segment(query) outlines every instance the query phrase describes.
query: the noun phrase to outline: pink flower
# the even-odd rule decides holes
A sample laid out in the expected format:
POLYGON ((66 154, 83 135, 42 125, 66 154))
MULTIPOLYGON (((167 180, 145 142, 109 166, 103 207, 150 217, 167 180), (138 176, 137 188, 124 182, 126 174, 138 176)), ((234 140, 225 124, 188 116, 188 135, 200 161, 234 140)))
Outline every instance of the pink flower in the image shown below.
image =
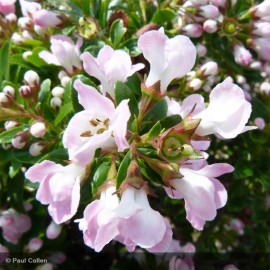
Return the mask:
POLYGON ((68 220, 74 216, 77 210, 79 204, 80 196, 80 182, 83 177, 85 172, 85 168, 81 167, 77 164, 73 163, 65 167, 59 164, 46 160, 42 162, 37 164, 36 164, 27 170, 24 176, 34 183, 38 182, 40 185, 35 198, 43 204, 49 204, 48 210, 54 221, 58 224, 62 223, 68 220))
POLYGON ((204 5, 206 6, 202 6, 198 9, 200 9, 200 15, 201 15, 206 18, 211 19, 217 18, 219 15, 219 10, 216 6, 212 5, 204 5))
POLYGON ((3 236, 5 240, 14 244, 17 244, 21 235, 29 230, 31 226, 31 221, 29 217, 27 215, 16 212, 14 209, 11 208, 1 213, 0 214, 0 227, 2 227, 3 232, 3 236))
POLYGON ((254 23, 254 29, 252 30, 252 34, 253 34, 263 37, 270 37, 270 22, 267 22, 259 21, 254 23))
POLYGON ((196 56, 196 49, 195 47, 188 37, 181 35, 176 36, 170 40, 164 33, 164 29, 160 29, 159 31, 153 30, 154 31, 149 31, 140 36, 138 43, 138 47, 142 50, 143 54, 146 59, 150 64, 150 72, 145 83, 148 87, 159 81, 161 85, 161 90, 164 94, 169 84, 173 79, 182 77, 191 70, 195 62, 196 56))
POLYGON ((172 239, 172 232, 168 221, 150 207, 147 197, 146 191, 142 188, 138 190, 132 187, 128 187, 123 193, 119 204, 117 195, 113 194, 115 191, 115 187, 110 187, 102 191, 100 200, 97 200, 88 205, 84 212, 84 217, 79 222, 79 228, 83 231, 85 244, 93 248, 97 251, 101 251, 105 245, 114 239, 124 244, 129 251, 134 251, 136 245, 146 249, 151 252, 165 252, 168 248, 172 239))
POLYGON ((41 238, 35 237, 37 238, 32 238, 29 242, 25 248, 25 251, 29 253, 33 253, 39 250, 43 245, 43 240, 41 238))
POLYGON ((259 17, 265 17, 270 15, 270 1, 268 0, 266 0, 256 6, 255 7, 255 15, 259 17))
POLYGON ((0 0, 0 12, 6 15, 6 14, 15 13, 15 4, 16 0, 0 0))
POLYGON ((32 1, 34 2, 32 2, 25 0, 19 0, 21 8, 22 14, 25 17, 31 17, 39 10, 41 10, 41 5, 39 3, 32 1))
POLYGON ((185 202, 185 207, 187 215, 187 219, 192 225, 192 226, 198 230, 202 230, 205 223, 205 221, 210 221, 214 219, 217 212, 216 210, 224 206, 227 200, 227 193, 223 185, 215 178, 226 173, 232 172, 234 168, 230 165, 225 163, 218 163, 210 165, 206 165, 200 168, 190 168, 186 166, 181 166, 180 172, 184 177, 180 179, 174 179, 170 181, 170 186, 176 190, 176 197, 174 194, 174 190, 166 190, 169 196, 173 198, 184 198, 185 202))
POLYGON ((243 45, 244 44, 236 44, 233 49, 234 54, 235 62, 243 66, 249 65, 252 61, 252 56, 249 50, 246 49, 243 45))
POLYGON ((196 38, 200 37, 203 33, 204 29, 203 28, 200 24, 195 24, 196 23, 192 24, 188 24, 183 27, 184 34, 192 38, 196 38))
POLYGON ((231 83, 231 78, 228 78, 215 87, 210 94, 210 99, 208 107, 205 108, 203 96, 199 95, 191 95, 184 100, 181 107, 181 116, 184 117, 190 113, 196 103, 195 109, 192 113, 191 117, 194 119, 201 118, 201 121, 195 133, 201 136, 206 136, 211 134, 215 134, 225 139, 234 138, 239 134, 249 130, 254 129, 254 127, 245 126, 251 114, 251 105, 245 98, 243 90, 238 85, 231 83))
POLYGON ((80 54, 80 48, 82 45, 82 38, 78 38, 76 45, 68 36, 62 35, 55 35, 50 37, 51 45, 51 49, 52 53, 51 53, 47 51, 42 51, 39 53, 39 57, 49 64, 53 64, 58 66, 62 66, 69 74, 73 74, 76 69, 81 69, 81 64, 79 56, 80 54))
POLYGON ((106 45, 99 51, 97 58, 95 58, 88 52, 83 53, 81 56, 83 63, 84 68, 88 74, 96 78, 100 81, 101 85, 101 90, 104 95, 107 93, 111 95, 114 99, 114 86, 117 81, 125 82, 129 76, 133 75, 137 71, 141 70, 145 65, 141 64, 132 65, 130 57, 125 51, 121 50, 113 50, 110 46, 106 45))
POLYGON ((62 230, 62 226, 57 224, 53 221, 52 221, 47 228, 46 233, 47 238, 50 239, 55 239, 60 235, 62 230))
POLYGON ((101 94, 93 87, 83 84, 80 80, 76 80, 73 87, 77 90, 80 104, 84 107, 85 110, 74 115, 70 121, 63 135, 63 143, 65 148, 68 148, 70 159, 77 162, 82 165, 85 165, 91 161, 97 148, 114 148, 116 143, 119 152, 129 147, 129 145, 126 139, 127 123, 130 117, 130 113, 128 105, 128 100, 123 100, 116 108, 111 100, 101 94))
POLYGON ((255 118, 254 122, 256 126, 257 126, 259 130, 263 130, 265 128, 266 124, 264 119, 260 117, 256 117, 258 118, 255 118))
POLYGON ((60 18, 59 14, 56 13, 45 9, 42 9, 33 14, 33 23, 41 27, 54 27, 62 23, 62 21, 60 18))

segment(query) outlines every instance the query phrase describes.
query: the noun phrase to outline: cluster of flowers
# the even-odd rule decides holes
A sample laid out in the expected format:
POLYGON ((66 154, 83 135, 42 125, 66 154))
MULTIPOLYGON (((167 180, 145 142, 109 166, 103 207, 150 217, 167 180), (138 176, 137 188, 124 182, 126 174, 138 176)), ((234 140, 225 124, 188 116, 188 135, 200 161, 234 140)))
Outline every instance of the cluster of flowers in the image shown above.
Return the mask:
POLYGON ((78 94, 79 103, 85 108, 73 116, 63 134, 63 144, 69 154, 69 165, 65 166, 46 160, 31 167, 26 173, 26 177, 32 181, 40 183, 36 198, 44 204, 49 204, 49 213, 58 225, 70 219, 76 214, 80 200, 80 187, 88 175, 89 165, 93 159, 97 149, 101 148, 105 155, 113 156, 107 181, 99 188, 100 199, 94 201, 86 207, 83 218, 79 220, 79 228, 84 232, 84 240, 87 245, 99 251, 112 240, 116 240, 124 244, 129 251, 133 251, 137 245, 151 252, 166 252, 172 240, 172 230, 168 220, 150 207, 146 194, 152 193, 147 183, 141 175, 138 161, 141 157, 150 167, 162 176, 166 191, 171 198, 184 198, 187 218, 196 229, 202 230, 205 222, 215 218, 217 209, 226 205, 227 193, 224 187, 216 177, 233 171, 233 166, 224 163, 208 165, 201 150, 206 150, 210 143, 205 136, 214 134, 224 139, 230 139, 254 127, 245 126, 251 113, 251 106, 244 96, 243 90, 233 83, 229 77, 210 92, 210 104, 206 107, 202 96, 197 94, 191 95, 180 104, 166 96, 166 90, 173 79, 182 77, 193 68, 196 57, 196 48, 188 38, 180 35, 169 40, 161 28, 159 31, 149 31, 139 37, 138 46, 150 64, 150 71, 145 82, 142 82, 142 95, 138 124, 153 105, 157 102, 154 98, 167 100, 168 106, 168 115, 181 115, 182 122, 150 138, 148 133, 127 139, 128 130, 127 125, 130 117, 129 100, 123 100, 115 107, 114 85, 118 81, 125 82, 130 75, 143 68, 143 64, 132 65, 130 58, 124 51, 114 50, 108 46, 103 47, 96 58, 86 51, 81 56, 84 68, 88 74, 99 79, 101 92, 77 79, 74 83, 74 87, 78 94), (132 156, 125 179, 117 190, 115 179, 117 175, 115 157, 131 148, 132 156), (139 145, 157 149, 158 158, 153 159, 139 152, 139 145))

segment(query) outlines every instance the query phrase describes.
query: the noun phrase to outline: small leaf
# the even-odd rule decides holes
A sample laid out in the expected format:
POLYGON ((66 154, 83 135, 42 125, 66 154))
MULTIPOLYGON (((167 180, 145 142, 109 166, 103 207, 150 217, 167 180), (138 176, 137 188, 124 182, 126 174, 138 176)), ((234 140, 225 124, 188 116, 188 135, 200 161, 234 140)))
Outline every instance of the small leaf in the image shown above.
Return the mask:
POLYGON ((61 148, 57 149, 56 149, 43 156, 43 157, 38 160, 38 162, 42 162, 44 160, 52 160, 56 162, 62 163, 63 161, 68 160, 68 154, 67 149, 61 148))
POLYGON ((11 142, 11 141, 17 133, 23 130, 27 127, 27 125, 23 125, 23 126, 16 127, 9 130, 1 133, 0 136, 0 143, 7 143, 11 142))
POLYGON ((173 20, 173 19, 177 17, 177 13, 170 9, 161 9, 163 10, 159 10, 153 15, 152 22, 158 24, 163 25, 165 21, 166 22, 169 22, 173 20))
POLYGON ((38 100, 41 102, 43 102, 48 99, 49 93, 50 93, 51 81, 50 79, 47 79, 43 81, 40 87, 40 90, 38 94, 38 100))
POLYGON ((103 184, 107 179, 108 172, 110 168, 111 164, 111 162, 109 161, 101 163, 101 164, 97 169, 94 174, 93 179, 91 183, 92 187, 92 193, 94 196, 97 192, 99 187, 103 185, 103 184))
POLYGON ((73 111, 73 108, 71 103, 66 103, 68 104, 63 105, 60 109, 56 118, 55 117, 54 125, 56 125, 56 126, 60 124, 67 115, 73 111))
POLYGON ((28 57, 27 55, 26 61, 39 68, 40 67, 45 66, 43 65, 48 65, 43 59, 39 57, 39 53, 42 51, 46 50, 46 49, 42 47, 38 47, 33 49, 31 54, 28 57))
POLYGON ((160 122, 158 121, 150 130, 148 134, 148 139, 151 139, 159 135, 162 129, 160 122))
POLYGON ((0 86, 2 82, 2 80, 9 80, 9 59, 11 43, 8 39, 7 41, 3 42, 5 43, 1 46, 0 55, 0 86))
POLYGON ((131 159, 131 150, 129 150, 124 158, 121 163, 119 167, 116 179, 116 185, 117 189, 119 188, 122 183, 125 179, 127 174, 127 172, 131 159))
POLYGON ((20 170, 22 166, 22 163, 17 161, 18 160, 13 159, 9 168, 9 174, 10 178, 11 178, 15 177, 20 170))
POLYGON ((127 30, 128 29, 124 27, 124 24, 122 19, 118 19, 113 22, 110 29, 110 36, 112 41, 114 45, 114 47, 117 47, 121 41, 123 37, 127 30))

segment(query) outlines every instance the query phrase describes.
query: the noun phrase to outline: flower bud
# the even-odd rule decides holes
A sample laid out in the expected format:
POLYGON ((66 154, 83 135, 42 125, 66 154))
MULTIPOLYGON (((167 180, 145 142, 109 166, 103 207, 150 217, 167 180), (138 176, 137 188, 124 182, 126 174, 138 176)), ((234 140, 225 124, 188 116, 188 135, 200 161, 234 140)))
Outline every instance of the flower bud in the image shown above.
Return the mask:
POLYGON ((219 10, 216 6, 212 5, 204 5, 206 6, 202 6, 198 9, 200 9, 200 15, 201 15, 206 18, 211 19, 217 18, 219 15, 219 10))
POLYGON ((263 130, 265 128, 266 124, 264 119, 260 117, 256 117, 258 118, 255 118, 254 122, 256 126, 257 126, 259 130, 263 130))
POLYGON ((64 92, 64 88, 57 86, 53 88, 52 91, 52 95, 55 97, 57 97, 61 98, 63 96, 64 92))
POLYGON ((45 148, 45 143, 43 142, 38 142, 31 144, 31 145, 29 149, 29 152, 31 156, 39 156, 41 153, 42 155, 42 153, 45 148))
POLYGON ((260 89, 259 87, 261 93, 264 94, 269 95, 270 93, 270 83, 266 81, 264 82, 260 85, 260 89))
POLYGON ((38 25, 34 25, 34 29, 35 33, 42 37, 44 37, 47 33, 48 35, 48 28, 42 27, 38 25))
POLYGON ((12 139, 11 143, 13 147, 17 149, 21 149, 27 144, 28 140, 28 132, 22 131, 24 132, 20 132, 12 139))
POLYGON ((201 25, 199 24, 189 24, 185 26, 182 29, 186 35, 192 38, 196 38, 201 36, 203 32, 203 29, 201 25))
POLYGON ((241 85, 246 83, 246 78, 245 77, 241 75, 237 75, 236 78, 236 80, 237 84, 241 84, 241 85))
POLYGON ((25 51, 22 55, 23 59, 26 60, 27 60, 28 57, 32 55, 32 52, 30 51, 25 51))
POLYGON ((63 87, 67 87, 66 86, 69 82, 71 78, 67 76, 65 76, 61 78, 61 84, 63 87))
POLYGON ((35 138, 39 138, 44 136, 46 132, 46 127, 44 123, 42 122, 35 122, 31 125, 30 130, 31 135, 35 137, 35 138))
POLYGON ((241 44, 236 44, 233 49, 234 54, 235 62, 243 66, 249 65, 250 64, 252 60, 252 56, 249 50, 248 50, 241 44))
POLYGON ((18 26, 22 29, 28 29, 30 26, 31 28, 32 20, 28 17, 20 17, 18 20, 18 26))
POLYGON ((0 93, 0 106, 5 107, 9 107, 13 102, 13 97, 12 97, 9 95, 5 93, 1 92, 0 93))
POLYGON ((198 44, 196 45, 197 53, 198 57, 204 57, 205 56, 207 52, 207 48, 203 45, 202 44, 198 44))
POLYGON ((11 121, 6 121, 4 124, 5 130, 9 130, 17 126, 18 126, 18 122, 17 121, 9 120, 11 121))
POLYGON ((33 39, 33 37, 30 31, 26 30, 25 29, 22 33, 23 42, 25 40, 33 39))
POLYGON ((57 224, 53 221, 52 221, 47 228, 46 233, 46 235, 48 239, 55 239, 60 235, 62 228, 62 226, 57 224))
POLYGON ((260 17, 265 17, 270 15, 270 2, 267 0, 266 0, 254 7, 255 11, 255 16, 260 17))
POLYGON ((15 89, 11 86, 8 85, 3 88, 3 93, 5 93, 14 98, 15 98, 16 94, 15 89))
POLYGON ((201 66, 199 70, 202 74, 204 76, 216 75, 218 72, 218 67, 217 63, 213 61, 210 61, 201 66))
POLYGON ((62 105, 62 100, 58 97, 53 97, 50 102, 50 105, 53 109, 58 110, 62 105))
POLYGON ((262 67, 262 63, 259 61, 255 61, 251 63, 250 66, 251 69, 260 70, 262 67))
POLYGON ((24 39, 23 38, 19 33, 15 32, 14 32, 11 37, 11 39, 15 45, 17 45, 22 44, 24 39))
POLYGON ((217 21, 210 19, 209 19, 205 21, 203 25, 204 32, 205 30, 206 32, 211 34, 216 32, 218 29, 217 21))
POLYGON ((68 77, 68 73, 67 75, 66 71, 62 70, 58 73, 58 77, 60 81, 63 77, 68 77))
POLYGON ((34 87, 39 85, 40 84, 40 80, 39 75, 34 71, 31 70, 27 71, 24 75, 24 80, 30 87, 34 87))
POLYGON ((33 253, 37 251, 41 248, 43 244, 43 240, 40 238, 32 238, 29 242, 26 248, 26 251, 30 253, 33 253))
POLYGON ((17 21, 17 16, 13 13, 11 13, 7 15, 6 14, 5 18, 7 22, 11 24, 15 24, 17 21))
POLYGON ((194 91, 199 90, 202 85, 203 81, 198 78, 195 78, 190 81, 188 86, 194 91))
POLYGON ((21 96, 21 97, 26 98, 32 97, 33 93, 31 89, 28 85, 23 85, 25 86, 21 86, 19 89, 19 92, 21 96))

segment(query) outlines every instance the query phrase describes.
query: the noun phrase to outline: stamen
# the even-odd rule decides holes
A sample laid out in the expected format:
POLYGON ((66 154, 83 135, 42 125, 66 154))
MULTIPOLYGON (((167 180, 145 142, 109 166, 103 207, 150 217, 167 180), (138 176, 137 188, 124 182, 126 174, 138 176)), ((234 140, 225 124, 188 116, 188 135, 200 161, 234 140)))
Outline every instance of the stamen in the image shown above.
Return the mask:
POLYGON ((105 128, 101 128, 97 130, 96 133, 97 134, 101 134, 107 129, 105 128))
POLYGON ((91 131, 85 131, 81 133, 80 136, 83 137, 91 137, 92 135, 91 131))
POLYGON ((92 119, 88 122, 90 122, 90 126, 91 125, 94 127, 98 127, 96 126, 100 123, 96 120, 98 119, 92 119))
POLYGON ((104 120, 103 123, 107 128, 109 125, 109 119, 108 118, 104 120))

